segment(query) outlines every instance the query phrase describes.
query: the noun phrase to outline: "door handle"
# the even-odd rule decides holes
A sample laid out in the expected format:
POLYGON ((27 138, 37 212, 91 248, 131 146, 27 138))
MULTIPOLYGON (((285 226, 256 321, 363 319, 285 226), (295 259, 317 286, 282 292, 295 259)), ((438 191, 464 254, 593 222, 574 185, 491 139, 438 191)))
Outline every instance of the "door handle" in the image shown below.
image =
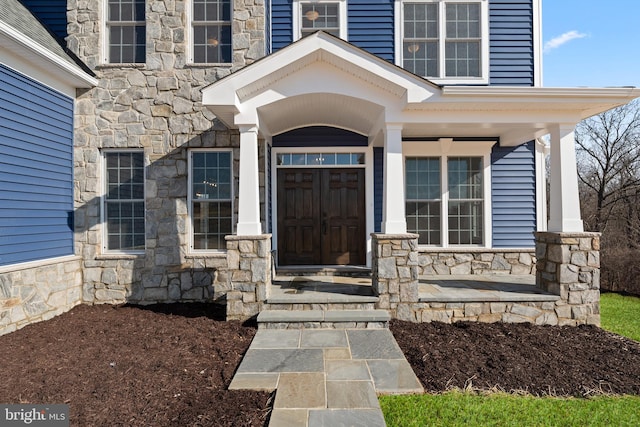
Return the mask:
POLYGON ((325 218, 322 222, 322 232, 325 236, 327 233, 327 222, 325 218))

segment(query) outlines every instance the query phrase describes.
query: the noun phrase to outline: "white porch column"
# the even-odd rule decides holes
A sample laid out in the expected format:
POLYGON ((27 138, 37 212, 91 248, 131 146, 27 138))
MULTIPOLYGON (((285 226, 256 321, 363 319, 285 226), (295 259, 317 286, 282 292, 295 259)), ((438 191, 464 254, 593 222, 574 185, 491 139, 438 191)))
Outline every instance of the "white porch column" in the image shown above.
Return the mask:
POLYGON ((551 130, 550 155, 551 172, 550 177, 550 218, 547 230, 554 232, 583 232, 583 223, 581 217, 579 199, 577 167, 575 145, 575 124, 561 124, 553 126, 551 130))
POLYGON ((398 124, 387 124, 384 130, 384 169, 383 206, 382 233, 389 234, 403 234, 407 232, 405 212, 405 195, 404 172, 402 149, 402 125, 398 124))
POLYGON ((259 178, 258 155, 258 130, 256 125, 243 125, 239 127, 240 131, 239 186, 239 197, 238 214, 237 235, 242 236, 253 236, 262 234, 262 229, 260 221, 259 196, 259 178))

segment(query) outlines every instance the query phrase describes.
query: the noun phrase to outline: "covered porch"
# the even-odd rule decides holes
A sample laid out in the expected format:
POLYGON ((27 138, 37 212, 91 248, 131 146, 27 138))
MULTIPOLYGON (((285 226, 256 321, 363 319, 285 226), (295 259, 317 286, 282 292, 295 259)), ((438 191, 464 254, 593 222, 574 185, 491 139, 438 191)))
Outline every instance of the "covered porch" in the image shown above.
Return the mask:
MULTIPOLYGON (((419 235, 407 233, 405 159, 407 155, 445 158, 469 153, 482 159, 483 186, 482 215, 477 221, 483 236, 469 243, 489 251, 493 250, 490 160, 492 146, 513 147, 544 137, 548 138, 551 169, 550 177, 549 218, 547 222, 544 183, 544 148, 538 148, 537 176, 535 256, 537 260, 536 285, 540 292, 556 295, 569 310, 552 301, 536 301, 551 306, 558 324, 562 318, 573 324, 598 322, 599 236, 583 232, 579 205, 574 130, 580 120, 625 103, 640 95, 638 90, 628 88, 576 89, 530 87, 438 86, 332 36, 321 32, 305 38, 203 89, 203 101, 227 127, 238 130, 240 134, 237 225, 228 247, 230 291, 227 295, 232 318, 250 317, 264 309, 273 293, 271 252, 286 235, 277 224, 277 203, 268 200, 283 197, 273 173, 260 177, 259 140, 269 149, 277 136, 296 129, 324 126, 346 130, 365 137, 365 145, 359 149, 363 154, 364 203, 365 231, 362 243, 366 254, 365 265, 371 268, 373 293, 378 299, 376 309, 386 310, 394 317, 416 321, 430 321, 425 311, 461 309, 446 306, 447 302, 420 300, 419 235), (373 164, 374 149, 380 150, 383 169, 376 185, 373 164), (381 189, 380 218, 376 216, 376 188, 381 189), (264 210, 260 205, 260 200, 266 200, 264 210)), ((450 241, 449 224, 442 214, 439 247, 454 252, 456 241, 450 241)), ((305 154, 320 152, 317 145, 301 143, 296 149, 305 154)), ((464 306, 463 311, 471 313, 477 308, 464 306)))

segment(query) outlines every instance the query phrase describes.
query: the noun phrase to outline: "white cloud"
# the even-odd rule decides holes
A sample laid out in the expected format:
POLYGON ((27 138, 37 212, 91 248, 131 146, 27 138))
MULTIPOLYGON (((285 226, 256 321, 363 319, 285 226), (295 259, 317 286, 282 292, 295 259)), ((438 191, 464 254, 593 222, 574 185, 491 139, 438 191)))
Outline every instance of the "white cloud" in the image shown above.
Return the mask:
POLYGON ((559 36, 555 37, 548 41, 544 45, 544 52, 546 53, 567 43, 572 40, 577 39, 583 38, 587 37, 587 34, 578 32, 579 31, 571 30, 573 31, 566 32, 559 36))

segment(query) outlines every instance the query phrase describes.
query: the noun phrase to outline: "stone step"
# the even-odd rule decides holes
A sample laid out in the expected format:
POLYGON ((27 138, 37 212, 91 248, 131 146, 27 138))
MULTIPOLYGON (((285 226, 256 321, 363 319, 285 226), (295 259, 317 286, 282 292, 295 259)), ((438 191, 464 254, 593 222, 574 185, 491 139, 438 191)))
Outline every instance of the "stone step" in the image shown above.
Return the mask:
POLYGON ((362 277, 371 278, 371 268, 364 266, 282 266, 275 268, 275 274, 278 276, 327 276, 350 277, 362 277))
POLYGON ((282 311, 343 311, 347 310, 358 311, 362 310, 367 311, 376 309, 377 297, 370 297, 370 299, 358 301, 358 300, 337 301, 333 300, 329 301, 297 301, 285 300, 283 301, 271 299, 267 300, 263 306, 263 310, 282 311))
POLYGON ((318 328, 350 329, 353 328, 387 328, 391 317, 388 311, 372 309, 373 310, 264 310, 259 313, 257 320, 259 329, 295 329, 318 328))

